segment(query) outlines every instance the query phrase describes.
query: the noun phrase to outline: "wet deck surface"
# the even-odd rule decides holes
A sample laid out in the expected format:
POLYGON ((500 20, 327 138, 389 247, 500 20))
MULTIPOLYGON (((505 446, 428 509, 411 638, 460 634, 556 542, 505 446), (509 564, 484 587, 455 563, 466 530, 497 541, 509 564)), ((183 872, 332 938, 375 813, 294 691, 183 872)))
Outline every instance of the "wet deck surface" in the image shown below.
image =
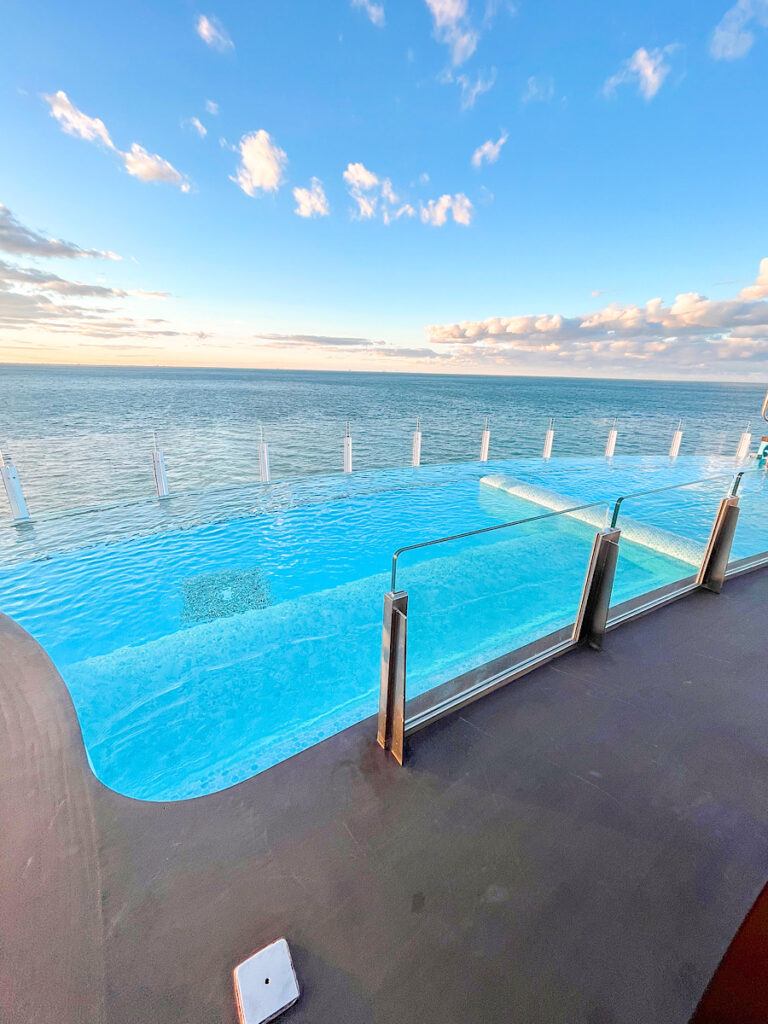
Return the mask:
POLYGON ((373 722, 363 723, 230 790, 194 801, 160 804, 135 802, 106 790, 90 774, 67 690, 45 655, 19 628, 0 618, 0 1018, 17 1023, 197 1024, 236 1021, 231 975, 234 964, 282 934, 291 944, 304 995, 283 1020, 319 1024, 445 1024, 686 1023, 725 951, 768 876, 768 571, 728 581, 721 596, 701 592, 608 634, 605 652, 575 651, 412 738, 407 766, 401 770, 376 747, 373 722))

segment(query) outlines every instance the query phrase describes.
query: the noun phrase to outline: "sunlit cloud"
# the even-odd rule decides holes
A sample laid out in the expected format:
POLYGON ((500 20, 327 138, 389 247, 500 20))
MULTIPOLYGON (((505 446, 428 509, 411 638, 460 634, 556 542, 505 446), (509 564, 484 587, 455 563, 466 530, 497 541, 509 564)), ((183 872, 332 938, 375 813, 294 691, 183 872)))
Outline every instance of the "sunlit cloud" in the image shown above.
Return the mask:
POLYGON ((197 117, 192 117, 183 122, 183 126, 187 127, 193 130, 203 139, 207 134, 207 129, 197 117))
POLYGON ((197 16, 196 31, 198 35, 207 45, 220 52, 226 52, 234 49, 234 44, 226 29, 216 17, 203 15, 197 16))
POLYGON ((714 30, 709 50, 716 60, 731 60, 741 58, 752 48, 755 37, 751 26, 768 27, 768 0, 738 0, 725 14, 714 30))
POLYGON ((498 159, 502 149, 508 138, 507 134, 503 133, 495 143, 489 139, 476 149, 473 154, 471 160, 472 165, 478 169, 482 166, 483 162, 490 163, 495 163, 498 159))
POLYGON ((658 92, 670 71, 670 67, 665 61, 665 57, 678 47, 675 43, 660 49, 647 50, 643 47, 639 48, 622 66, 620 70, 605 82, 603 90, 605 96, 612 96, 620 85, 629 84, 636 84, 640 92, 646 100, 652 99, 658 92))
POLYGON ((219 111, 219 107, 217 103, 210 100, 206 100, 205 105, 206 112, 214 116, 218 115, 219 111))
POLYGON ((433 199, 421 204, 420 211, 420 216, 423 223, 438 227, 443 226, 446 222, 449 214, 451 214, 455 223, 468 227, 471 222, 473 211, 472 203, 462 192, 455 195, 444 194, 439 199, 433 199))
POLYGON ((452 66, 458 66, 466 61, 475 51, 479 38, 478 33, 473 29, 468 15, 467 0, 425 0, 433 18, 435 38, 450 49, 452 66))
POLYGON ((496 68, 491 68, 489 73, 479 72, 474 80, 464 73, 455 77, 460 87, 460 101, 461 109, 466 110, 472 108, 479 96, 490 91, 496 80, 496 68))
POLYGON ((762 259, 756 282, 744 288, 732 299, 711 300, 695 292, 681 293, 667 306, 660 297, 649 300, 644 306, 611 303, 599 310, 572 317, 555 314, 522 315, 431 326, 425 329, 430 343, 473 349, 481 359, 509 363, 535 361, 537 365, 570 366, 600 363, 606 365, 635 361, 676 371, 713 368, 714 364, 768 363, 768 258, 762 259))
POLYGON ((310 189, 295 187, 293 193, 297 206, 294 212, 299 216, 305 218, 311 218, 317 216, 328 216, 330 211, 328 202, 321 182, 313 176, 310 189))
POLYGON ((383 4, 372 0, 351 0, 352 6, 364 10, 371 22, 378 27, 383 27, 385 23, 385 13, 383 4))
POLYGON ((272 139, 268 132, 262 129, 242 137, 238 147, 241 157, 241 163, 233 179, 247 195, 254 197, 261 193, 277 191, 282 183, 284 170, 287 163, 287 154, 272 139))
POLYGON ((554 96, 554 80, 550 77, 540 77, 532 76, 527 79, 526 87, 521 98, 522 103, 539 102, 547 102, 552 100, 554 96))
POLYGON ((0 204, 0 250, 16 255, 25 255, 37 257, 60 258, 91 258, 113 260, 119 260, 122 258, 115 253, 92 249, 84 249, 72 243, 51 237, 22 225, 7 207, 0 204))
POLYGON ((182 192, 190 192, 190 185, 186 178, 166 160, 156 154, 151 153, 138 143, 132 143, 128 151, 122 151, 115 146, 103 121, 85 114, 72 103, 65 92, 59 90, 55 94, 43 95, 44 100, 49 104, 51 116, 57 120, 65 133, 78 137, 86 141, 100 144, 120 158, 125 168, 130 175, 148 182, 164 182, 172 184, 180 188, 182 192))

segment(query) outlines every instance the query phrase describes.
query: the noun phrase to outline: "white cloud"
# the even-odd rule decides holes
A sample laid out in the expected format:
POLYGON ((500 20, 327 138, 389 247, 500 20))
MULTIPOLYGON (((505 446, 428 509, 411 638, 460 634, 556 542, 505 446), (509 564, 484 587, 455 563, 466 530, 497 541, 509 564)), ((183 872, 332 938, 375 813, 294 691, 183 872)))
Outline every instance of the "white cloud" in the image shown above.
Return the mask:
POLYGON ((563 365, 608 365, 629 360, 649 362, 655 366, 678 370, 705 369, 713 363, 754 361, 763 365, 768 364, 768 258, 764 258, 755 284, 743 288, 734 298, 714 301, 695 292, 681 293, 667 306, 661 298, 650 299, 644 306, 611 303, 603 308, 580 316, 566 317, 559 314, 522 315, 439 325, 426 328, 430 342, 473 349, 500 363, 524 362, 527 354, 563 365))
POLYGON ((348 187, 349 193, 358 206, 356 215, 358 219, 370 219, 375 216, 379 197, 378 192, 374 193, 380 184, 379 177, 360 162, 349 164, 343 174, 343 178, 348 187))
POLYGON ((180 187, 182 192, 190 192, 190 187, 178 170, 160 156, 149 152, 137 143, 132 143, 130 150, 121 154, 125 167, 129 174, 145 182, 166 182, 180 187))
POLYGON ((182 123, 185 125, 196 131, 201 138, 204 138, 207 134, 207 130, 197 117, 193 117, 182 123))
POLYGON ((467 60, 475 51, 479 38, 478 34, 471 25, 467 9, 467 0, 425 0, 434 20, 434 34, 438 41, 450 48, 452 64, 458 66, 467 60))
POLYGON ((152 154, 139 144, 134 142, 128 151, 122 151, 115 146, 103 121, 86 115, 71 102, 65 92, 60 90, 54 94, 42 96, 50 106, 51 114, 61 125, 65 132, 91 142, 101 143, 120 158, 129 174, 143 181, 158 181, 170 183, 180 188, 185 193, 190 191, 190 185, 184 176, 167 161, 156 154, 152 154))
POLYGON ((94 258, 120 261, 121 257, 114 253, 91 249, 83 249, 73 243, 53 238, 22 225, 8 208, 0 203, 0 249, 15 255, 25 255, 50 258, 94 258))
POLYGON ((494 163, 498 160, 502 148, 508 138, 507 134, 503 133, 495 143, 489 139, 475 150, 470 161, 474 167, 479 169, 482 165, 484 161, 488 163, 494 163))
POLYGON ((238 146, 241 157, 241 163, 233 179, 247 195, 253 197, 259 192, 276 192, 282 183, 284 169, 287 162, 287 154, 273 142, 268 132, 262 129, 242 137, 238 146))
POLYGON ((294 212, 299 216, 306 218, 329 215, 329 205, 321 183, 317 178, 313 177, 311 181, 311 189, 294 187, 293 194, 297 206, 294 212))
POLYGON ((551 101, 554 96, 554 80, 550 77, 537 78, 536 76, 531 76, 527 79, 526 88, 521 98, 523 103, 536 102, 534 101, 546 102, 551 101))
POLYGON ((95 141, 103 143, 109 149, 116 149, 102 119, 89 117, 73 105, 64 91, 59 90, 54 94, 46 94, 42 97, 49 103, 51 115, 61 124, 63 130, 68 134, 79 137, 87 141, 95 141))
POLYGON ((670 70, 669 65, 665 63, 665 57, 676 49, 676 44, 672 44, 660 49, 647 50, 643 47, 639 48, 624 64, 620 70, 606 81, 602 91, 607 96, 613 95, 620 84, 637 84, 640 91, 646 100, 652 99, 660 89, 670 70))
POLYGON ((208 113, 214 116, 218 115, 219 111, 219 107, 217 103, 210 100, 206 100, 205 104, 205 108, 208 113))
POLYGON ((719 60, 732 60, 744 56, 751 48, 754 42, 754 34, 749 27, 754 23, 763 27, 768 27, 768 0, 739 0, 725 14, 715 29, 711 41, 710 50, 713 57, 719 60))
POLYGON ((478 72, 477 77, 473 82, 468 75, 463 74, 456 76, 456 82, 460 85, 461 91, 461 96, 460 103, 463 110, 469 109, 473 107, 478 97, 487 92, 493 87, 496 79, 496 68, 491 68, 490 72, 486 75, 482 72, 478 72))
POLYGON ((206 44, 220 52, 225 52, 234 49, 234 43, 226 30, 219 20, 212 16, 210 17, 200 14, 196 24, 196 31, 199 36, 206 44))
POLYGON ((463 192, 455 195, 444 194, 438 199, 433 199, 421 204, 420 215, 423 223, 438 227, 445 225, 449 212, 453 217, 455 223, 467 226, 471 223, 473 209, 472 204, 463 192))
POLYGON ((379 27, 383 27, 385 23, 385 13, 383 4, 379 3, 374 0, 351 0, 353 8, 354 7, 363 9, 372 23, 379 27))

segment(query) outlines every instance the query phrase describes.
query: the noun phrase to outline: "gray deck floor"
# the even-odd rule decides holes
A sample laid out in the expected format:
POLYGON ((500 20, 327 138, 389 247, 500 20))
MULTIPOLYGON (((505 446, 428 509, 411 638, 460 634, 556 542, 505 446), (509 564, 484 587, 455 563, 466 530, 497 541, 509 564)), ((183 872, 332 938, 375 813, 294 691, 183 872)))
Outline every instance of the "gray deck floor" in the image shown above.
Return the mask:
POLYGON ((577 650, 412 738, 408 765, 401 770, 376 747, 373 722, 362 723, 223 793, 175 804, 138 803, 105 790, 90 774, 65 686, 40 648, 9 620, 0 618, 0 1018, 17 1024, 190 1024, 235 1021, 231 974, 235 964, 281 934, 290 941, 304 995, 283 1020, 319 1024, 471 1024, 686 1023, 725 949, 768 876, 768 570, 729 581, 720 597, 701 591, 609 634, 604 653, 577 650))

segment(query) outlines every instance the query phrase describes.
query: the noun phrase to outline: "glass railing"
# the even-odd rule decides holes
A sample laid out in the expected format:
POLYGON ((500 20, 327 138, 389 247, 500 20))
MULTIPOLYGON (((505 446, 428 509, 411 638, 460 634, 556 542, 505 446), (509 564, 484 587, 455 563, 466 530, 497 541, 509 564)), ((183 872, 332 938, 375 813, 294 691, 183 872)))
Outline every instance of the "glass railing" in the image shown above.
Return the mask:
POLYGON ((737 494, 739 499, 739 517, 729 560, 729 568, 734 569, 740 566, 745 566, 768 558, 768 476, 765 470, 757 469, 739 473, 737 494))
POLYGON ((721 499, 731 486, 732 474, 721 474, 711 477, 622 496, 615 501, 611 517, 611 526, 622 532, 611 602, 612 611, 626 602, 633 601, 662 589, 675 590, 682 586, 694 586, 699 573, 721 499))
MULTIPOLYGON (((408 595, 408 716, 422 713, 433 694, 438 702, 446 696, 440 693, 440 685, 460 677, 461 685, 472 686, 501 669, 508 654, 547 637, 553 644, 568 642, 576 620, 587 566, 596 530, 605 526, 608 504, 599 501, 521 518, 474 531, 409 546, 394 553, 391 577, 393 591, 405 590, 408 595)), ((520 501, 521 509, 531 503, 520 501)))
POLYGON ((599 648, 606 628, 701 585, 718 592, 729 568, 768 563, 768 474, 758 467, 619 496, 613 503, 581 505, 401 548, 393 556, 390 593, 386 602, 379 734, 383 747, 403 750, 405 736, 583 641, 599 648), (391 743, 393 694, 405 694, 398 721, 402 723, 402 741, 391 743), (387 645, 397 641, 398 653, 389 658, 387 645))

